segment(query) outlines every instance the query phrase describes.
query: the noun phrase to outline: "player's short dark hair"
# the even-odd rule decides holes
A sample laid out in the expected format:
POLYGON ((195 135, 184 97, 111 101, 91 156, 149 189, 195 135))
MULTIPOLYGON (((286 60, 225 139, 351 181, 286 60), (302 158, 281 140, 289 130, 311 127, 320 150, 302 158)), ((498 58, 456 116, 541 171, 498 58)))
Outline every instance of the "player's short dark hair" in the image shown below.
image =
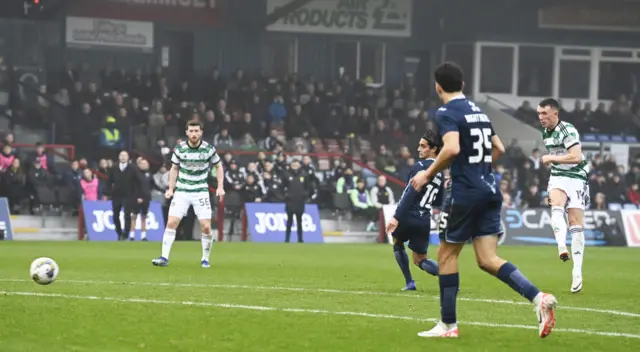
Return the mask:
POLYGON ((442 146, 441 140, 438 134, 432 130, 428 130, 421 138, 428 142, 426 143, 428 144, 430 148, 435 148, 436 152, 436 154, 438 154, 442 146))
POLYGON ((186 125, 186 128, 198 126, 202 131, 204 128, 204 127, 203 123, 198 120, 193 119, 193 120, 188 121, 186 125))
POLYGON ((434 71, 434 78, 435 80, 445 92, 450 93, 462 91, 464 82, 463 72, 461 68, 456 64, 452 62, 445 62, 436 67, 434 71))
POLYGON ((540 107, 547 107, 547 106, 557 110, 559 110, 560 106, 559 102, 556 100, 552 98, 549 98, 542 100, 539 104, 540 107))

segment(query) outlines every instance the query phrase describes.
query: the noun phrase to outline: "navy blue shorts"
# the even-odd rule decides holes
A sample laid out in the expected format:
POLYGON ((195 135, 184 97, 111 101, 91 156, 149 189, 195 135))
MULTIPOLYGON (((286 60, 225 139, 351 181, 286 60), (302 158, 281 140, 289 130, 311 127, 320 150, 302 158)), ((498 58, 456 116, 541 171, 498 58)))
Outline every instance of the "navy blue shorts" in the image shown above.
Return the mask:
POLYGON ((403 243, 409 241, 408 246, 414 253, 426 255, 428 249, 430 232, 430 228, 425 229, 424 227, 408 226, 399 225, 392 234, 394 241, 394 247, 397 246, 403 245, 403 243))
POLYGON ((458 204, 452 199, 451 203, 444 207, 443 211, 440 215, 439 230, 439 236, 441 240, 450 243, 464 243, 475 238, 485 236, 501 236, 504 231, 501 224, 501 212, 502 202, 499 200, 481 201, 470 204, 458 204))

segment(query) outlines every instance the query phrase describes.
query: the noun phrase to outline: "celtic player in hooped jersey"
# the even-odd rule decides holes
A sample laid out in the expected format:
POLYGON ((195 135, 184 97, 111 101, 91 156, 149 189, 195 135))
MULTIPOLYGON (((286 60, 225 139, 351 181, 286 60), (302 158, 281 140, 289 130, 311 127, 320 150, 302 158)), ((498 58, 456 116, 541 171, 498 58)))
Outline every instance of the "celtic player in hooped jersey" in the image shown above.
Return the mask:
POLYGON ((213 237, 211 226, 212 213, 208 185, 208 176, 212 165, 216 166, 217 186, 216 195, 222 197, 225 193, 223 188, 224 172, 214 146, 202 140, 203 126, 199 121, 189 121, 187 125, 186 133, 189 141, 182 142, 174 149, 171 160, 172 166, 169 176, 169 187, 164 196, 168 199, 173 198, 169 210, 167 224, 163 238, 161 257, 151 260, 155 266, 167 266, 172 245, 175 239, 177 228, 181 220, 186 214, 190 206, 193 206, 195 213, 199 220, 202 232, 202 252, 201 267, 206 268, 210 267, 209 261, 213 237))
POLYGON ((541 101, 537 109, 538 116, 542 126, 542 138, 549 154, 542 157, 542 162, 551 166, 551 174, 548 186, 549 197, 552 210, 551 223, 558 247, 560 259, 566 262, 570 259, 566 244, 567 226, 565 219, 565 208, 567 209, 569 221, 569 232, 571 236, 571 249, 573 256, 573 264, 571 292, 576 293, 582 289, 582 267, 585 242, 583 225, 584 211, 589 204, 589 191, 588 178, 589 166, 582 153, 578 130, 571 124, 560 120, 558 115, 559 103, 552 98, 541 101))

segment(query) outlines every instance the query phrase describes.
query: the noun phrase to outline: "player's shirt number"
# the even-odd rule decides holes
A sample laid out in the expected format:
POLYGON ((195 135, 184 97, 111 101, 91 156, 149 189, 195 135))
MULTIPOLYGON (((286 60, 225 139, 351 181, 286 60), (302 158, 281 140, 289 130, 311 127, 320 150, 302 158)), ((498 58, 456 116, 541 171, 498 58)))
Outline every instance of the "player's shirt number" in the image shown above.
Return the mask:
POLYGON ((483 161, 486 163, 491 163, 492 161, 491 148, 492 150, 491 135, 491 128, 471 128, 470 131, 470 135, 474 137, 473 148, 477 153, 477 155, 469 157, 469 163, 474 164, 479 163, 483 161))
POLYGON ((198 201, 199 205, 202 206, 210 207, 210 201, 208 197, 203 197, 205 198, 199 198, 198 201))
POLYGON ((420 207, 428 209, 431 209, 431 205, 435 199, 439 191, 439 188, 434 186, 433 184, 428 184, 427 187, 426 191, 420 202, 420 207))
POLYGON ((442 232, 447 228, 448 220, 448 216, 449 214, 445 212, 441 212, 440 215, 438 226, 439 231, 442 232))

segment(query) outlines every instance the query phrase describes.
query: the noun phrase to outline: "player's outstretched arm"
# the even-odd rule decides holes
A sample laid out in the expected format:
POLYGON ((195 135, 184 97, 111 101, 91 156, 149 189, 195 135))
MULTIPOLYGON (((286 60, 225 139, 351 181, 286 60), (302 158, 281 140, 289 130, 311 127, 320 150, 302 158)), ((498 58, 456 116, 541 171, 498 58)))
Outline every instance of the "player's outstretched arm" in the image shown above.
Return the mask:
POLYGON ((580 144, 576 144, 568 149, 568 154, 564 155, 546 155, 542 156, 542 162, 546 164, 552 163, 559 164, 577 164, 583 161, 583 156, 580 144))
POLYGON ((501 140, 498 136, 494 134, 491 138, 492 146, 492 160, 494 163, 505 153, 505 149, 504 145, 501 140))

